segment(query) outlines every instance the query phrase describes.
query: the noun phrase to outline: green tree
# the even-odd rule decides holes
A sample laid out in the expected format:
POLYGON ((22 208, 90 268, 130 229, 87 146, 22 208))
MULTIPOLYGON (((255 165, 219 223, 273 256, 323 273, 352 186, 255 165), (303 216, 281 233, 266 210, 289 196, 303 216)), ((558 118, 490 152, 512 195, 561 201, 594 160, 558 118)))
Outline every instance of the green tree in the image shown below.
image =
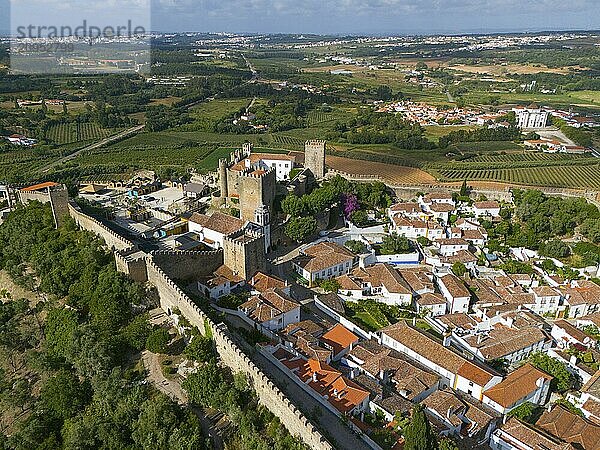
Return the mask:
POLYGON ((330 279, 328 280, 324 280, 319 283, 319 285, 324 291, 329 292, 336 292, 340 289, 340 285, 338 281, 334 279, 330 279))
POLYGON ((198 333, 193 336, 189 344, 185 347, 184 353, 189 357, 195 360, 199 361, 204 362, 212 360, 215 356, 214 343, 211 339, 202 335, 198 333))
POLYGON ((361 254, 366 252, 367 250, 367 246, 364 242, 356 240, 349 240, 344 243, 345 247, 351 251, 356 254, 361 254))
POLYGON ((535 367, 545 372, 554 377, 552 383, 552 387, 560 392, 564 392, 576 386, 576 378, 572 373, 568 371, 565 365, 558 360, 553 358, 546 354, 541 352, 536 352, 530 355, 529 360, 535 367))
POLYGON ((293 217, 298 217, 302 215, 304 211, 304 203, 299 197, 294 194, 288 194, 281 203, 281 205, 283 212, 293 217))
POLYGON ((565 258, 570 255, 571 251, 569 245, 560 240, 555 239, 547 242, 540 246, 539 252, 543 255, 551 258, 560 259, 565 258))
POLYGON ((89 387, 80 383, 79 379, 71 372, 65 370, 61 370, 55 375, 44 382, 40 392, 40 399, 46 408, 50 411, 57 417, 63 420, 75 416, 83 407, 89 399, 89 387))
POLYGON ((424 412, 424 407, 420 404, 413 406, 410 423, 403 430, 405 441, 404 450, 431 450, 437 448, 436 436, 424 412))
POLYGON ((313 217, 294 217, 289 220, 286 226, 285 230, 286 236, 293 240, 297 242, 301 242, 307 238, 315 233, 317 228, 317 220, 313 217))
POLYGON ((467 272, 467 269, 463 262, 455 262, 452 266, 452 271, 455 275, 459 277, 463 277, 467 272))
POLYGON ((515 417, 523 421, 531 423, 532 419, 538 414, 536 414, 539 409, 539 407, 535 405, 530 402, 524 402, 524 403, 513 409, 508 413, 508 417, 515 417))
POLYGON ((449 438, 447 437, 443 437, 440 441, 438 445, 438 450, 459 450, 459 449, 455 442, 449 438))
POLYGON ((385 236, 382 243, 380 248, 381 254, 387 255, 405 253, 411 252, 413 248, 410 242, 406 237, 398 235, 397 233, 393 233, 390 235, 385 236))
POLYGON ((157 327, 152 330, 148 337, 146 341, 146 348, 150 351, 154 353, 166 353, 168 349, 168 345, 171 338, 169 332, 165 329, 161 327, 157 327))
POLYGON ((367 224, 369 220, 367 212, 363 210, 358 210, 351 213, 350 218, 351 222, 355 224, 356 226, 361 227, 367 224))

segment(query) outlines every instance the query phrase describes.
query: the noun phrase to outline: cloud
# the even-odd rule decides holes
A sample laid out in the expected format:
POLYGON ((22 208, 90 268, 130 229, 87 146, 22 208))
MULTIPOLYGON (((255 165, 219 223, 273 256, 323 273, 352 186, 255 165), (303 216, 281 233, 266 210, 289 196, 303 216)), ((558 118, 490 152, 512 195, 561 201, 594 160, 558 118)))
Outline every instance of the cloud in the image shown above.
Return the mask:
POLYGON ((484 29, 509 31, 535 28, 544 29, 600 28, 597 0, 455 0, 10 0, 12 5, 18 5, 28 18, 44 20, 68 21, 73 18, 89 17, 110 21, 143 14, 151 9, 153 21, 152 29, 166 31, 225 31, 347 33, 435 32, 441 30, 460 32, 484 29))

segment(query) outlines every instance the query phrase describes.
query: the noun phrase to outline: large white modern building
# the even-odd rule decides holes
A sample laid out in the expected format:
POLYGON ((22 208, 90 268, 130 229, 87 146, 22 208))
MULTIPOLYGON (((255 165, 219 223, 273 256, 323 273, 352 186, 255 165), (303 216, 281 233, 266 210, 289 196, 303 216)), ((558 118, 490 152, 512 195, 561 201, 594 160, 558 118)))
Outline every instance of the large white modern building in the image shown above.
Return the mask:
POLYGON ((518 128, 519 127, 522 129, 537 129, 544 128, 547 123, 549 114, 548 111, 535 107, 531 106, 526 108, 520 107, 512 110, 515 114, 518 128))

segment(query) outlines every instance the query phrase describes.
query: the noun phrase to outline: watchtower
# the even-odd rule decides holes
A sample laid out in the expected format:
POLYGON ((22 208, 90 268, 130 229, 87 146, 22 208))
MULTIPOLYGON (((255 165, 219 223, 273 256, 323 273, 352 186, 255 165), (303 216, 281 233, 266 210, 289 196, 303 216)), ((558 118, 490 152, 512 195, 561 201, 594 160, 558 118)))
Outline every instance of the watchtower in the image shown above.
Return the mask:
POLYGON ((305 142, 305 167, 310 170, 315 179, 322 179, 325 175, 325 165, 326 143, 324 140, 310 140, 305 142))

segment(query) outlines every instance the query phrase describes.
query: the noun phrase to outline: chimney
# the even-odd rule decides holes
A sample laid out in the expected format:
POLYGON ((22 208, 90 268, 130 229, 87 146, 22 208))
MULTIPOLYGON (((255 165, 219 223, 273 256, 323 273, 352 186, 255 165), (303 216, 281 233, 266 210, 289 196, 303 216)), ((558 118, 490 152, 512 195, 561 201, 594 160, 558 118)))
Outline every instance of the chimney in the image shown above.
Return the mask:
POLYGON ((452 339, 452 335, 450 331, 448 331, 444 333, 443 338, 443 346, 446 347, 450 347, 452 339))

